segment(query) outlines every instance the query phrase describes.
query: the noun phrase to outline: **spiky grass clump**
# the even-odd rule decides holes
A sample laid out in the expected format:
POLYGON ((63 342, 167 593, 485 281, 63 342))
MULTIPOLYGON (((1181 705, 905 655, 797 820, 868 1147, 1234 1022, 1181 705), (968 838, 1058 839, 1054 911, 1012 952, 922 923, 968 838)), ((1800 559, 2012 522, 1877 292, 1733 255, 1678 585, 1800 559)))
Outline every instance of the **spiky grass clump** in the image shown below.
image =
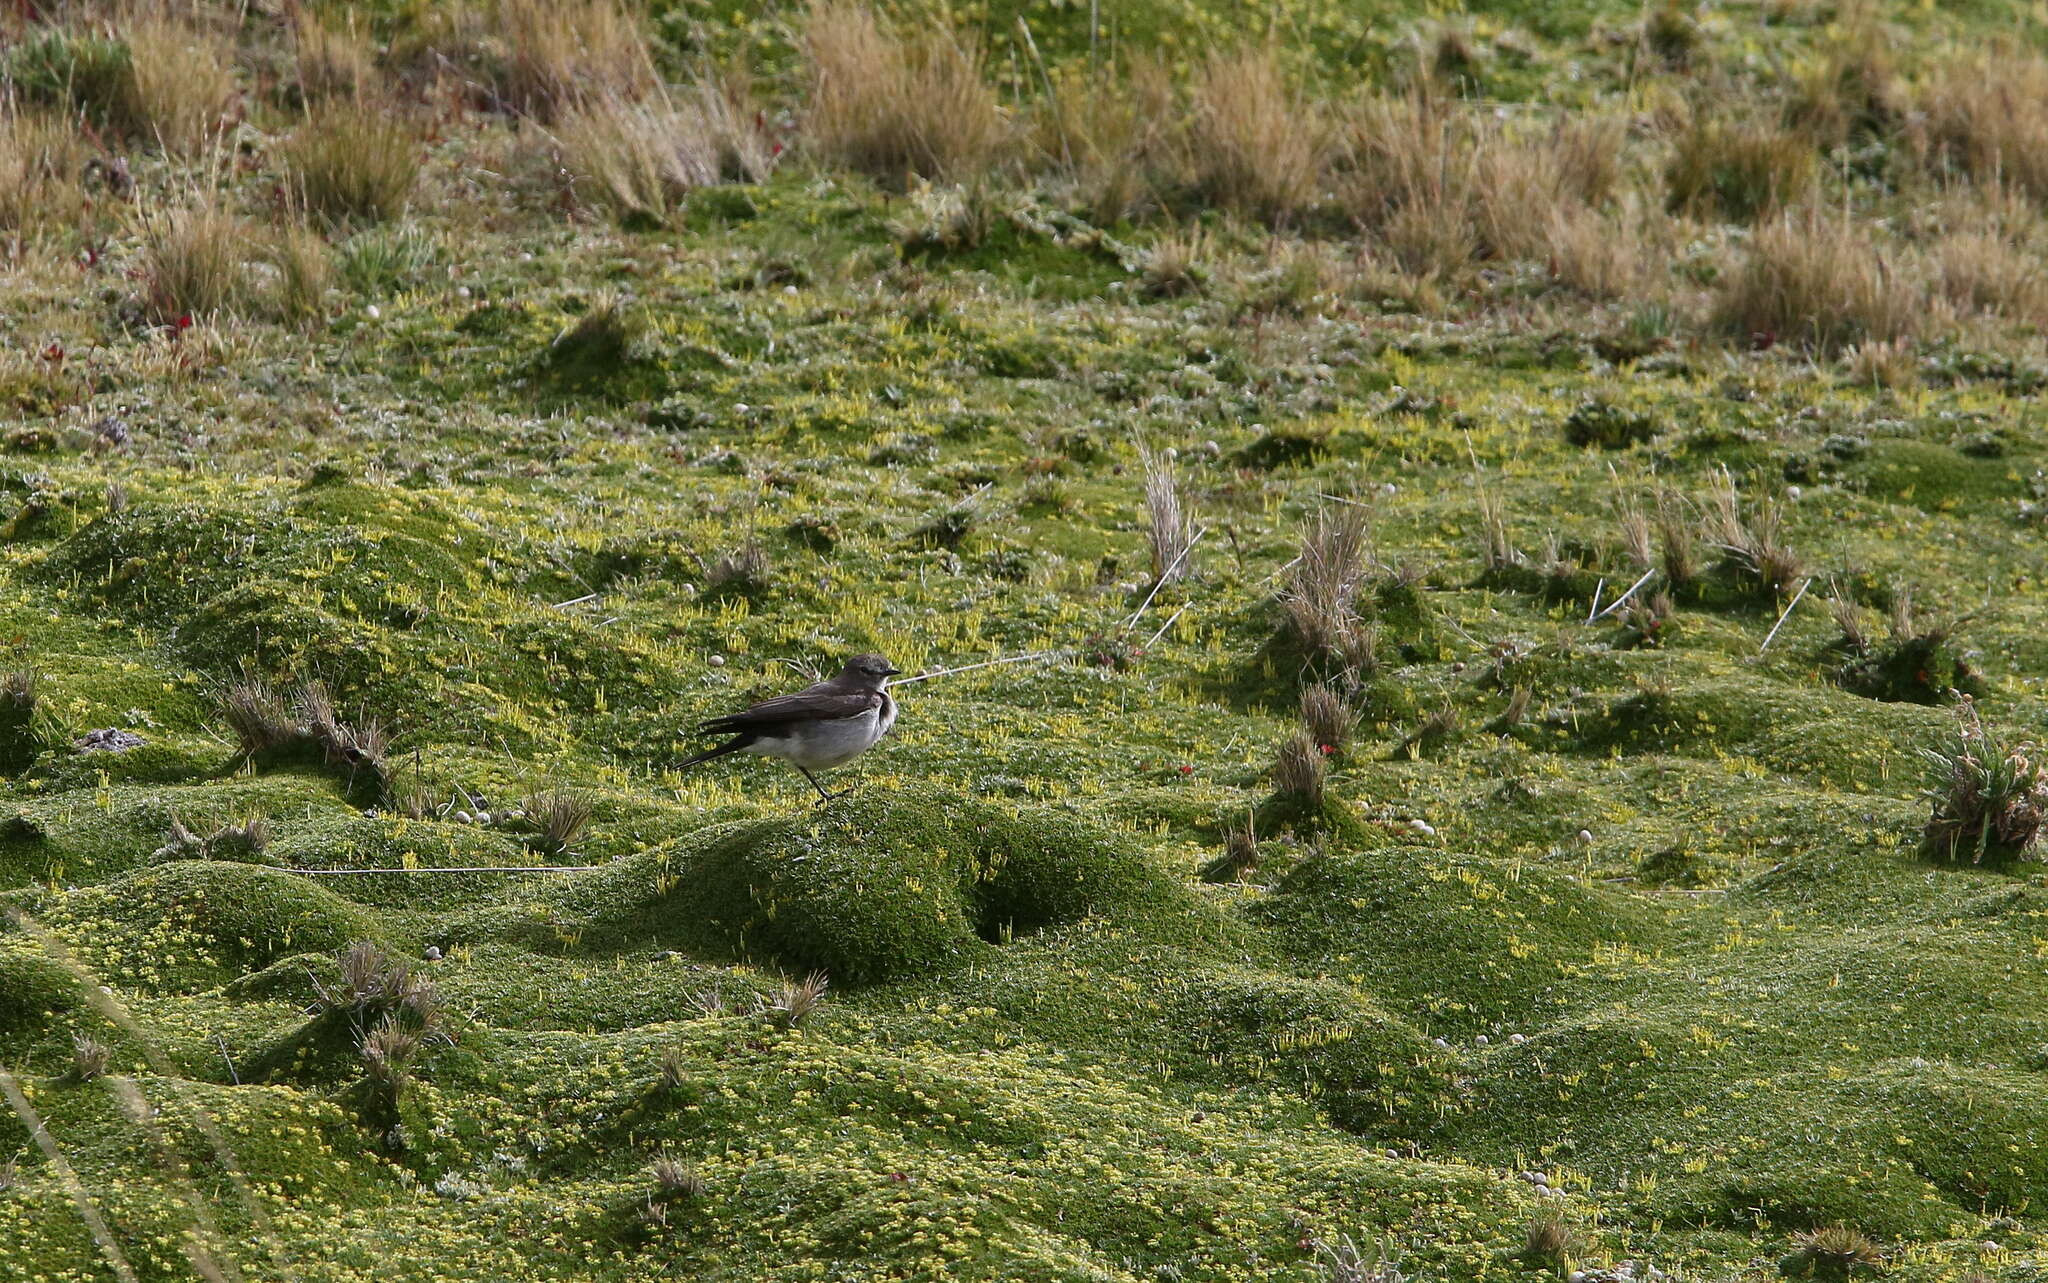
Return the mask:
POLYGON ((1313 810, 1321 806, 1324 796, 1327 773, 1327 756, 1306 730, 1298 730, 1280 745, 1272 772, 1276 794, 1313 810))
POLYGON ((41 678, 34 669, 22 668, 0 673, 0 768, 15 769, 28 765, 41 747, 41 735, 38 729, 38 715, 41 704, 41 678))
POLYGON ((1213 52, 1197 72, 1189 104, 1187 146, 1194 184, 1205 202, 1244 213, 1269 223, 1283 223, 1307 209, 1318 196, 1326 167, 1331 132, 1322 107, 1291 78, 1273 48, 1213 52))
POLYGON ((302 733, 281 695, 265 679, 252 675, 245 675, 227 684, 219 698, 221 712, 244 755, 252 758, 283 749, 297 740, 302 733))
POLYGON ((1831 353, 1861 341, 1910 338, 1926 321, 1927 293, 1902 253, 1880 243, 1865 224, 1808 210, 1791 210, 1758 226, 1743 261, 1722 280, 1715 315, 1721 329, 1756 342, 1798 342, 1831 353))
POLYGON ((315 328, 327 314, 329 293, 335 285, 336 273, 333 256, 325 238, 308 227, 293 225, 277 229, 267 244, 266 259, 275 272, 273 306, 280 319, 303 328, 315 328))
POLYGON ((1362 597, 1369 566, 1370 525, 1367 513, 1358 507, 1331 505, 1318 510, 1304 527, 1298 556, 1278 596, 1289 640, 1309 664, 1352 674, 1371 670, 1377 631, 1366 617, 1362 597))
POLYGON ((554 130, 568 168, 575 178, 579 196, 601 206, 627 225, 657 225, 677 212, 690 191, 720 181, 719 145, 703 114, 663 96, 641 101, 597 101, 576 107, 563 115, 554 130))
POLYGON ((1925 88, 1918 105, 1925 114, 1929 159, 1937 171, 1959 173, 1984 184, 2008 184, 2037 200, 2048 198, 2048 57, 2007 48, 1985 52, 1973 58, 1951 61, 1925 88))
POLYGON ((1194 536, 1193 521, 1183 502, 1180 485, 1171 461, 1165 455, 1148 449, 1141 452, 1144 480, 1144 494, 1148 525, 1147 531, 1153 585, 1158 585, 1185 577, 1189 571, 1194 536))
POLYGON ((367 36, 357 29, 355 14, 346 14, 340 28, 328 24, 310 7, 297 8, 292 21, 294 66, 301 98, 308 103, 339 99, 360 102, 376 77, 373 49, 367 36))
POLYGON ((1841 635, 1835 647, 1845 658, 1834 674, 1836 681, 1854 693, 1885 701, 1934 704, 1957 695, 1980 694, 1980 684, 1974 671, 1952 646, 1955 624, 1929 621, 1915 610, 1910 588, 1901 587, 1892 598, 1888 635, 1880 642, 1864 626, 1863 613, 1853 600, 1837 593, 1829 604, 1841 635))
POLYGON ((2048 817, 2048 764, 2038 760, 2038 748, 2029 742, 2008 745, 1983 723, 1972 699, 1966 697, 1958 704, 1956 728, 1947 744, 1922 751, 1934 771, 1927 793, 1933 809, 1922 833, 1921 849, 1924 855, 1945 861, 2003 866, 2030 854, 2048 817))
POLYGON ((1322 749, 1331 754, 1340 754, 1347 748, 1358 721, 1358 712, 1342 694, 1327 684, 1316 683, 1303 686, 1300 696, 1299 711, 1303 727, 1322 749))
POLYGON ((32 239, 80 222, 90 205, 84 182, 88 157, 85 141, 73 124, 45 113, 0 109, 0 233, 32 239))
POLYGON ((1876 1243, 1860 1231, 1841 1225, 1830 1225, 1796 1233, 1793 1237, 1795 1270, 1821 1279, 1845 1279, 1859 1271, 1875 1271, 1884 1264, 1884 1256, 1876 1243))
POLYGON ((810 97, 807 113, 809 143, 823 161, 864 172, 885 183, 901 184, 908 176, 963 181, 989 169, 1008 140, 1008 124, 982 72, 980 56, 945 26, 912 38, 899 34, 866 5, 835 0, 812 9, 802 40, 810 68, 810 97))
POLYGON ((704 1197, 706 1185, 701 1173, 694 1165, 672 1155, 663 1153, 650 1164, 649 1173, 655 1183, 658 1198, 676 1201, 689 1201, 704 1197))
POLYGON ((106 1044, 87 1034, 74 1034, 72 1042, 72 1059, 66 1076, 73 1082, 83 1083, 92 1081, 106 1074, 111 1064, 112 1052, 106 1044))
POLYGON ((1774 503, 1758 503, 1745 510, 1731 474, 1724 469, 1716 474, 1702 513, 1707 538, 1723 553, 1723 565, 1748 587, 1775 600, 1789 595, 1805 570, 1803 557, 1785 541, 1783 513, 1774 503))
POLYGON ((237 93, 234 52, 226 40, 212 31, 163 16, 149 16, 130 22, 123 33, 131 53, 131 77, 128 89, 128 127, 136 134, 159 141, 173 152, 192 154, 205 147, 225 130, 237 93))
POLYGON ((1535 1216, 1525 1230, 1522 1245, 1522 1255, 1529 1261, 1554 1269, 1563 1269, 1582 1247, 1582 1234, 1556 1209, 1545 1209, 1535 1216))
POLYGON ((1198 225, 1163 232, 1141 258, 1140 290, 1149 298, 1177 298, 1199 293, 1206 288, 1211 276, 1211 243, 1206 229, 1198 225))
POLYGON ((146 217, 142 222, 140 274, 146 315, 153 323, 180 326, 239 311, 249 295, 245 266, 248 251, 255 239, 250 227, 211 194, 203 194, 189 204, 146 217))
POLYGON ((634 102, 655 88, 659 80, 640 19, 617 0, 500 0, 496 10, 498 44, 493 86, 501 105, 549 122, 580 104, 605 101, 634 102))
POLYGON ((335 224, 363 224, 393 220, 403 214, 421 165, 420 143, 405 119, 389 111, 367 112, 353 103, 318 109, 300 126, 282 152, 290 188, 306 212, 335 224))
POLYGON ((315 980, 315 992, 320 1009, 340 1013, 360 1043, 381 1024, 392 1024, 421 1035, 441 1033, 445 1025, 445 1010, 434 980, 373 942, 359 941, 338 953, 339 979, 333 983, 315 980))
POLYGON ((777 989, 758 1001, 758 1012, 780 1028, 798 1029, 818 1011, 826 1000, 829 980, 825 972, 813 971, 800 980, 785 979, 777 989))
POLYGON ((1254 815, 1248 815, 1244 823, 1226 829, 1224 850, 1201 868, 1200 875, 1205 882, 1214 883, 1242 882, 1259 867, 1261 860, 1254 815))
POLYGON ((1801 203, 1813 189, 1819 160, 1810 138, 1772 123, 1724 119, 1719 113, 1701 108, 1679 138, 1665 174, 1669 207, 1674 211, 1713 215, 1737 222, 1752 222, 1782 207, 1801 203))
POLYGON ((523 808, 526 822, 535 830, 534 842, 545 854, 556 855, 566 852, 585 832, 593 814, 592 801, 587 795, 573 790, 552 789, 526 798, 523 808))

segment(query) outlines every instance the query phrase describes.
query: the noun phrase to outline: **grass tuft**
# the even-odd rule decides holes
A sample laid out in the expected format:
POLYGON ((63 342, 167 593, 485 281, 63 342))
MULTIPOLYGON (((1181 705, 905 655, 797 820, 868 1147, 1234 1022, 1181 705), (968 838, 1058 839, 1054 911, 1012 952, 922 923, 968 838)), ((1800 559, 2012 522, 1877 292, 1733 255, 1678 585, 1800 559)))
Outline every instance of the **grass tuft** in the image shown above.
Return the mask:
POLYGON ((1171 461, 1164 454, 1145 449, 1141 451, 1152 583, 1156 585, 1184 578, 1190 573, 1194 533, 1193 520, 1183 504, 1180 485, 1171 461))
POLYGON ((1009 126, 982 72, 980 55, 962 43, 949 27, 933 28, 915 37, 902 36, 867 5, 831 0, 813 7, 804 26, 803 45, 809 61, 810 97, 806 117, 806 141, 822 161, 869 174, 883 183, 904 184, 908 177, 965 181, 991 168, 1009 139, 1009 126))
POLYGON ((556 856, 565 853, 584 834, 593 815, 593 805, 588 795, 575 790, 552 789, 529 797, 524 802, 525 821, 536 831, 535 844, 545 853, 556 856))
POLYGON ((1298 649, 1307 664, 1347 673, 1369 672, 1374 666, 1376 631, 1364 612, 1361 600, 1369 567, 1370 529, 1368 514, 1359 507, 1328 505, 1317 510, 1303 530, 1296 560, 1277 595, 1289 641, 1298 649))
POLYGON ((813 971, 800 980, 785 979, 778 989, 758 1001, 757 1011, 779 1027, 786 1029, 801 1028, 825 1003, 829 982, 827 975, 821 971, 813 971))
POLYGON ((1332 139, 1323 106, 1291 79, 1274 49, 1267 47, 1213 52, 1196 72, 1188 109, 1187 153, 1194 183, 1202 200, 1276 225, 1304 212, 1319 196, 1332 139))
POLYGON ((72 1041, 72 1054, 67 1076, 70 1081, 77 1083, 90 1082, 105 1075, 111 1066, 112 1050, 104 1043, 90 1035, 74 1034, 72 1041))
POLYGON ((403 214, 421 166, 420 144, 408 122, 390 110, 366 111, 361 103, 353 102, 319 108, 301 124, 281 153, 292 192, 304 210, 333 224, 363 224, 395 220, 403 214))
POLYGON ((2029 855, 2048 816, 2048 764, 2036 760, 2037 749, 2030 743, 2007 745, 1981 721, 1973 700, 1965 696, 1956 709, 1956 725, 1947 744, 1922 751, 1934 773, 1927 792, 1933 807, 1922 833, 1921 850, 1927 856, 1945 861, 2003 865, 2029 855))
POLYGON ((1841 1225, 1827 1225, 1793 1234, 1794 1256, 1809 1276, 1826 1279, 1844 1279, 1859 1271, 1875 1270, 1883 1265, 1884 1257, 1876 1243, 1860 1231, 1841 1225))
POLYGON ((1729 273, 1719 291, 1715 318, 1723 331, 1762 347, 1781 341, 1806 344, 1831 354, 1859 341, 1910 338, 1925 320, 1926 294, 1902 254, 1879 243, 1867 224, 1810 210, 1789 211, 1759 226, 1742 261, 1729 273))
POLYGON ((1323 801, 1327 771, 1326 756, 1307 730, 1298 730, 1280 745, 1273 770, 1275 791, 1280 796, 1300 802, 1310 809, 1319 807, 1323 801))

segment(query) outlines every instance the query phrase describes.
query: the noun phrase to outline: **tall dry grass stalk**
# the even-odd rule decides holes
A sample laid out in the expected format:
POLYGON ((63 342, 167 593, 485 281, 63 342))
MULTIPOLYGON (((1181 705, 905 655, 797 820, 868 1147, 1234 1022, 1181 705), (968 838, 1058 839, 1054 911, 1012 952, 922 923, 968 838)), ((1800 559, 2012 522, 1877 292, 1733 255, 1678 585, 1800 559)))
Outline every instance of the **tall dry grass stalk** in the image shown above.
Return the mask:
POLYGON ((1183 503, 1179 481, 1170 461, 1163 455, 1145 449, 1141 454, 1144 474, 1144 491, 1153 584, 1157 585, 1185 577, 1190 569, 1190 556, 1194 539, 1193 522, 1183 503))
POLYGON ((1178 91, 1169 68, 1155 58, 1138 58, 1092 74, 1080 69, 1051 72, 1049 93, 1040 99, 1030 123, 1035 162, 1068 188, 1076 205, 1098 226, 1109 226, 1133 218, 1157 205, 1160 187, 1180 181, 1182 139, 1176 126, 1180 118, 1178 91))
POLYGON ((911 38, 900 35, 865 4, 828 0, 812 9, 804 28, 803 45, 809 61, 810 95, 806 119, 809 143, 822 161, 868 173, 883 182, 901 182, 908 176, 963 181, 985 172, 994 164, 1009 138, 1009 124, 982 72, 981 57, 948 29, 934 29, 911 38))
POLYGON ((340 28, 328 24, 310 6, 296 9, 292 21, 294 66, 302 99, 308 103, 333 99, 360 100, 376 78, 374 55, 368 36, 358 29, 355 13, 347 14, 340 28))

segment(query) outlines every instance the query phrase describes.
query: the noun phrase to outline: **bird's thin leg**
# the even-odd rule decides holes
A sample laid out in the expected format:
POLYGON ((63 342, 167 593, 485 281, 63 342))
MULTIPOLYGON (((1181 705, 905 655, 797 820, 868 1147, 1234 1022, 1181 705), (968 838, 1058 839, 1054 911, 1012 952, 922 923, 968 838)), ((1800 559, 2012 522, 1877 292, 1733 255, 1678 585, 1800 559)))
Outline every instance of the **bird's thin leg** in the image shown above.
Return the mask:
POLYGON ((820 794, 820 806, 834 799, 836 795, 826 791, 814 775, 807 768, 792 762, 820 794))

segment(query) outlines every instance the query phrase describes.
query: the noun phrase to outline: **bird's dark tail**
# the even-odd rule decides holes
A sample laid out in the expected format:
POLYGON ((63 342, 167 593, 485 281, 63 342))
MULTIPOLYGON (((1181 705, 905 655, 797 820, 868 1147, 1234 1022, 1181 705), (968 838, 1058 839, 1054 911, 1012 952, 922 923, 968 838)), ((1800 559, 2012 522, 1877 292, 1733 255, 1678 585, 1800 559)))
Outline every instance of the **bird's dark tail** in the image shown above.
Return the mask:
POLYGON ((734 738, 725 743, 695 755, 677 764, 675 769, 683 769, 734 753, 744 749, 753 742, 753 736, 743 735, 734 738))

